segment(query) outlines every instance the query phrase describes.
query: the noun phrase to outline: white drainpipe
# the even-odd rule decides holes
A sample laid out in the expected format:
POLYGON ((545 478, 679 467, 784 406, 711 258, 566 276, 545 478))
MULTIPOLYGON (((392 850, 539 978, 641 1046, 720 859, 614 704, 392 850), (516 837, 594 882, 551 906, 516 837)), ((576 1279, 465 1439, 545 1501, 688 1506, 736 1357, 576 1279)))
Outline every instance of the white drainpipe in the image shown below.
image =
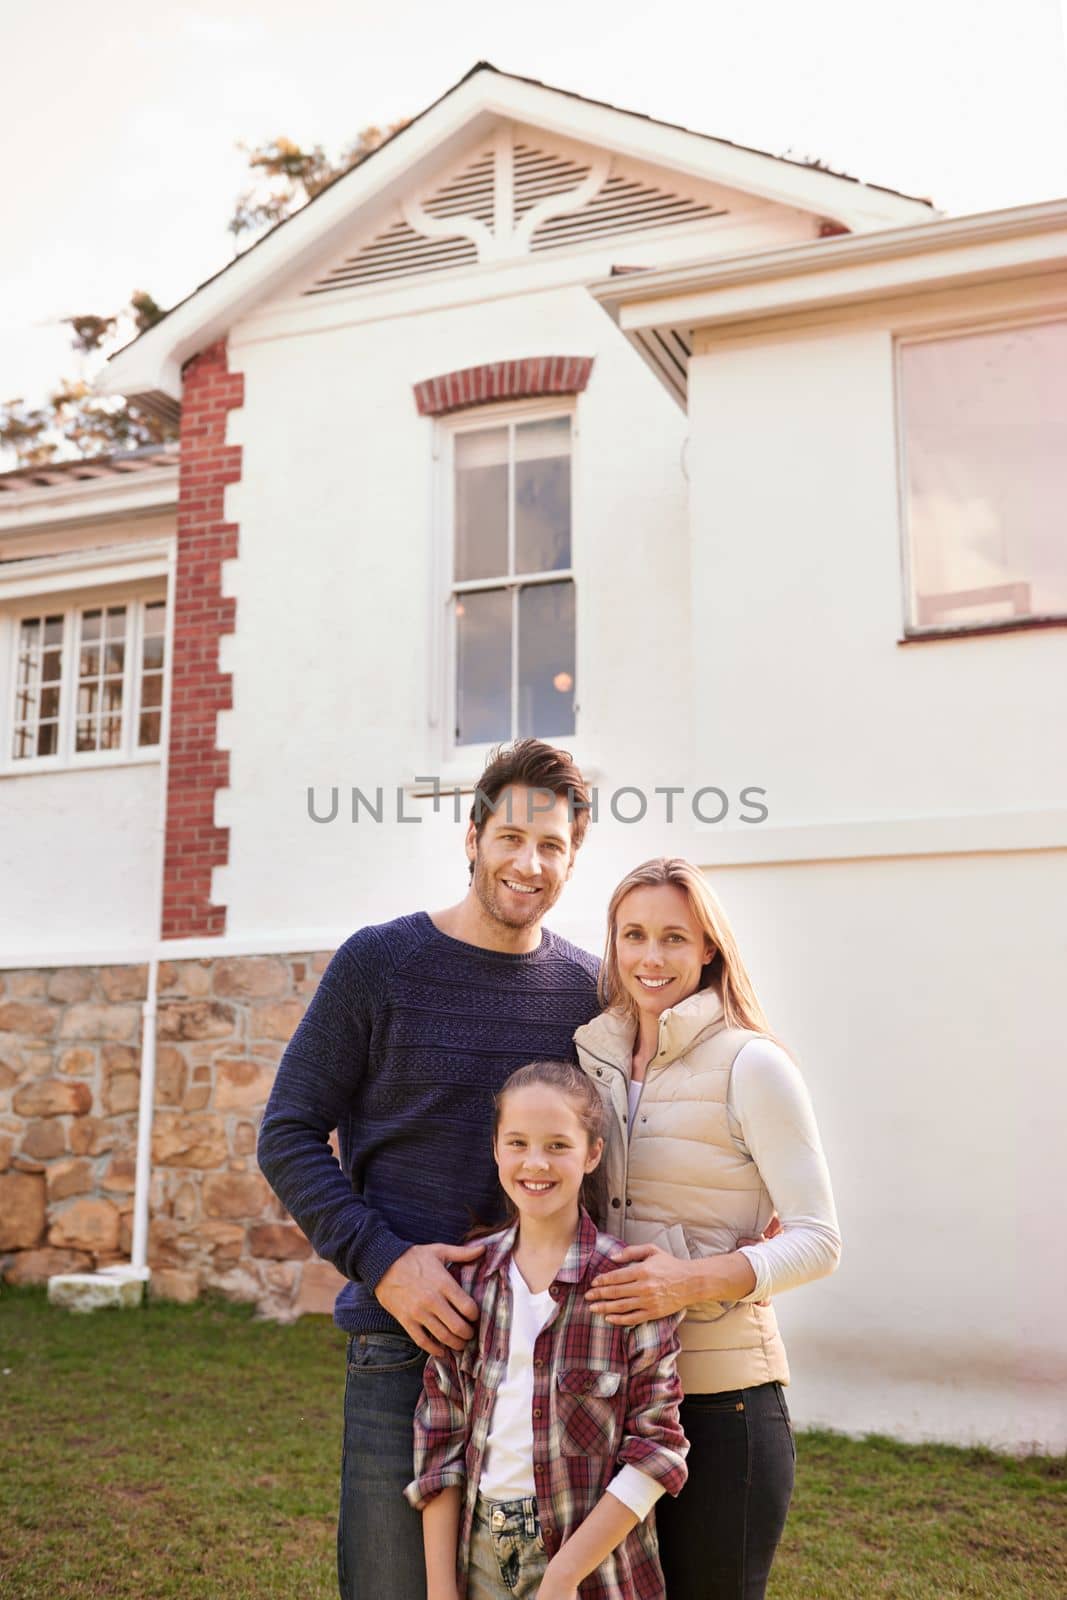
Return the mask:
POLYGON ((172 542, 167 568, 167 613, 165 693, 161 734, 160 793, 157 833, 156 888, 153 943, 147 966, 147 994, 142 1010, 141 1057, 131 1255, 130 1262, 108 1267, 95 1274, 60 1274, 49 1278, 49 1300, 73 1310, 88 1311, 115 1305, 137 1305, 151 1274, 147 1264, 151 1175, 151 1145, 155 1087, 158 978, 161 950, 165 862, 171 694, 175 602, 176 542, 172 542))
POLYGON ((130 1269, 146 1281, 150 1276, 147 1259, 151 1173, 151 1148, 156 1062, 156 1028, 159 958, 154 954, 149 961, 147 996, 143 1008, 142 1040, 131 1258, 130 1269))

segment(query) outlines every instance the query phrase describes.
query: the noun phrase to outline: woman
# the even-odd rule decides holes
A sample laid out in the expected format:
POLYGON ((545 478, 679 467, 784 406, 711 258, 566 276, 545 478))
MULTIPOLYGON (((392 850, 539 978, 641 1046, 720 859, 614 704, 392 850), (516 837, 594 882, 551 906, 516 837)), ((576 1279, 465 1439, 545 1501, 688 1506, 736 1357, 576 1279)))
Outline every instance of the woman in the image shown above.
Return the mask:
POLYGON ((685 1395, 680 1419, 691 1444, 688 1485, 675 1502, 658 1507, 657 1522, 669 1600, 761 1600, 784 1524, 793 1484, 795 1449, 782 1387, 790 1377, 770 1295, 832 1272, 840 1255, 840 1240, 827 1170, 807 1092, 793 1060, 772 1038, 724 913, 696 867, 677 857, 646 862, 626 876, 612 895, 599 993, 605 1011, 574 1034, 580 1061, 609 1105, 604 1224, 629 1245, 617 1269, 595 1279, 590 1295, 610 1321, 624 1325, 683 1311, 679 1371, 685 1395))

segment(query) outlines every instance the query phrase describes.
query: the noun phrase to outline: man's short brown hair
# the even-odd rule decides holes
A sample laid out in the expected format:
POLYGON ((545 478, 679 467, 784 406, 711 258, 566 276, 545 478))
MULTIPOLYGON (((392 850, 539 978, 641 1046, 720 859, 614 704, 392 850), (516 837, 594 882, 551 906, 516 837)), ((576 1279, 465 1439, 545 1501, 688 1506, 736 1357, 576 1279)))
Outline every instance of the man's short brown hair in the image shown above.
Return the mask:
POLYGON ((576 852, 583 841, 590 817, 591 799, 588 786, 570 754, 535 738, 526 738, 509 745, 496 746, 476 787, 470 817, 479 838, 489 816, 494 810, 501 794, 510 787, 521 786, 568 800, 572 848, 576 852))

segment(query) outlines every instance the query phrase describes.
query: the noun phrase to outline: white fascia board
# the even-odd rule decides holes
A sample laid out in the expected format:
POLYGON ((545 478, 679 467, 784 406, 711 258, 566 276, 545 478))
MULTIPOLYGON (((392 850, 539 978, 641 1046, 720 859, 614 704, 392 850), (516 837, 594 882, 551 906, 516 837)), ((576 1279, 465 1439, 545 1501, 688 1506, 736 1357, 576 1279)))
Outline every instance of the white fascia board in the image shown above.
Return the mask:
POLYGON ((927 220, 938 214, 930 202, 872 187, 854 179, 739 146, 712 136, 670 126, 627 111, 584 102, 559 91, 497 77, 484 104, 498 115, 533 124, 563 137, 606 148, 615 153, 738 190, 772 202, 838 220, 855 232, 927 220))
POLYGON ((158 390, 180 400, 182 364, 221 336, 261 301, 350 236, 357 211, 367 207, 367 217, 449 160, 501 118, 535 125, 562 136, 748 192, 761 198, 833 218, 858 231, 931 216, 928 203, 877 190, 852 180, 743 149, 709 137, 665 126, 633 113, 591 104, 566 94, 485 70, 474 74, 369 159, 325 190, 310 204, 199 289, 158 324, 113 357, 95 382, 99 392, 127 395, 158 390))
POLYGON ((474 140, 496 120, 483 109, 478 74, 374 155, 337 181, 282 226, 276 228, 142 336, 112 357, 94 384, 99 392, 125 394, 159 389, 180 400, 182 365, 201 349, 227 334, 232 325, 268 296, 350 235, 358 210, 387 205, 404 189, 417 185, 423 173, 447 163, 454 150, 474 140))
POLYGON ((140 515, 176 508, 178 498, 178 465, 163 467, 156 471, 132 473, 125 477, 106 476, 92 480, 77 480, 47 488, 36 487, 0 494, 0 533, 43 531, 50 528, 140 515))
POLYGON ((113 586, 167 576, 173 541, 163 539, 123 545, 113 545, 20 560, 0 568, 0 602, 83 587, 113 586))
POLYGON ((836 237, 769 251, 601 281, 589 290, 627 333, 654 327, 699 328, 927 289, 1062 269, 1067 258, 1067 201, 1054 201, 1042 205, 955 219, 944 219, 867 236, 836 237))

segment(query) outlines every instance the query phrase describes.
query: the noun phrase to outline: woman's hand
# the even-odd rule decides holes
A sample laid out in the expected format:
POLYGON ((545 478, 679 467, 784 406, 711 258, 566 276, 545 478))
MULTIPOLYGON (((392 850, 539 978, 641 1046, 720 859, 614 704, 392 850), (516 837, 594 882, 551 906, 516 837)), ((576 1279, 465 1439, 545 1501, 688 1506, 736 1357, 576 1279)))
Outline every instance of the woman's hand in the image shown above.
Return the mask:
POLYGON ((597 1275, 585 1299, 596 1305, 608 1323, 623 1326, 633 1326, 646 1321, 673 1315, 685 1309, 692 1299, 690 1264, 678 1259, 653 1244, 626 1246, 615 1259, 620 1264, 611 1271, 597 1275))

